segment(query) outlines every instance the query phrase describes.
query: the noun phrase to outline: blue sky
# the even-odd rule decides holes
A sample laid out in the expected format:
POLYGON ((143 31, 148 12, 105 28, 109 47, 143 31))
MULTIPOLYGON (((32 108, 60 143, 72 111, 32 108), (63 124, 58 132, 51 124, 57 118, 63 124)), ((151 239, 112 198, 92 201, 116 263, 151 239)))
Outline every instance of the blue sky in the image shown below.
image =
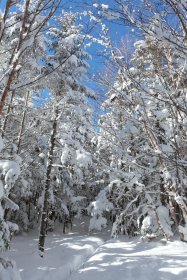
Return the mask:
MULTIPOLYGON (((123 25, 112 23, 108 21, 107 25, 109 29, 109 33, 114 46, 115 46, 119 45, 122 39, 122 38, 127 37, 131 37, 133 42, 135 40, 135 36, 131 31, 131 29, 123 25)), ((103 59, 100 55, 99 57, 98 54, 102 49, 102 47, 98 44, 93 44, 92 47, 87 49, 87 50, 92 56, 92 60, 89 62, 91 67, 90 66, 91 72, 94 72, 102 68, 103 63, 103 59)), ((63 7, 67 10, 75 12, 79 11, 83 11, 87 8, 86 5, 85 5, 81 3, 85 1, 75 0, 70 0, 62 3, 65 3, 63 7)), ((113 6, 114 1, 112 0, 91 0, 87 2, 92 6, 95 2, 99 3, 98 2, 106 4, 113 6)), ((0 2, 0 9, 4 9, 6 2, 5 0, 1 1, 0 2)), ((87 24, 87 19, 83 17, 82 18, 82 22, 83 24, 87 24)), ((61 12, 60 8, 59 10, 59 14, 61 12)))
MULTIPOLYGON (((123 25, 118 24, 107 21, 107 25, 109 28, 109 32, 114 46, 116 46, 120 44, 122 38, 126 37, 132 38, 132 41, 136 40, 135 39, 135 35, 132 33, 130 28, 123 25)), ((103 58, 99 57, 98 58, 98 53, 102 50, 101 46, 97 44, 93 44, 91 48, 90 48, 86 50, 92 55, 93 59, 90 61, 92 72, 94 72, 98 69, 102 68, 103 62, 103 58)), ((68 0, 70 1, 63 2, 63 8, 68 11, 79 12, 81 12, 85 10, 83 9, 87 9, 86 5, 81 3, 85 3, 84 1, 78 0, 68 0)), ((114 6, 114 1, 112 0, 90 0, 86 2, 88 2, 91 7, 95 2, 100 3, 101 3, 109 5, 114 6)), ((2 0, 1 2, 0 0, 0 9, 4 9, 6 2, 6 0, 2 0)), ((85 22, 89 19, 82 17, 82 22, 83 24, 87 24, 87 22, 85 22)), ((61 9, 59 9, 58 13, 61 13, 61 9)))
MULTIPOLYGON (((122 40, 128 41, 128 45, 129 51, 131 49, 133 49, 133 45, 134 43, 137 39, 137 35, 133 32, 131 27, 125 26, 124 24, 116 23, 108 21, 104 21, 104 22, 109 30, 109 34, 111 39, 112 44, 114 47, 118 47, 122 44, 122 40)), ((105 49, 103 47, 96 43, 91 46, 92 47, 87 48, 87 53, 91 54, 92 58, 89 62, 90 67, 89 72, 89 76, 91 76, 97 73, 97 72, 101 72, 105 69, 104 65, 106 60, 103 56, 102 58, 101 52, 105 49)), ((66 5, 66 9, 69 10, 77 12, 78 11, 83 11, 83 10, 88 8, 89 9, 86 5, 81 4, 81 2, 85 2, 86 0, 84 1, 77 0, 73 0, 69 2, 68 1, 69 5, 66 5)), ((90 6, 91 9, 91 6, 92 8, 94 3, 99 3, 103 4, 108 5, 115 8, 114 3, 116 1, 110 0, 87 0, 90 6)), ((88 83, 89 87, 90 87, 96 91, 106 91, 106 90, 98 85, 98 84, 92 81, 88 83)), ((99 27, 93 32, 94 36, 98 37, 98 32, 102 30, 99 27)), ((80 22, 86 25, 88 20, 88 18, 86 18, 82 17, 82 22, 80 22)))

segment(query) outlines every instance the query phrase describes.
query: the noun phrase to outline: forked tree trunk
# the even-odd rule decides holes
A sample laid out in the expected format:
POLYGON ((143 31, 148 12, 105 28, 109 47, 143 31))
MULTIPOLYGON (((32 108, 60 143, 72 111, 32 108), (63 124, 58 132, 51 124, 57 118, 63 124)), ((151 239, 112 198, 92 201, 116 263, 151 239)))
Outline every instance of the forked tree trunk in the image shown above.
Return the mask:
POLYGON ((40 256, 43 257, 44 253, 45 240, 46 236, 47 228, 48 210, 49 202, 49 193, 51 178, 51 173, 53 161, 53 157, 55 144, 55 139, 57 128, 58 109, 56 107, 54 110, 54 117, 52 130, 50 139, 49 143, 49 147, 47 163, 46 179, 44 191, 44 199, 42 212, 41 219, 40 229, 39 236, 39 240, 38 247, 40 256))

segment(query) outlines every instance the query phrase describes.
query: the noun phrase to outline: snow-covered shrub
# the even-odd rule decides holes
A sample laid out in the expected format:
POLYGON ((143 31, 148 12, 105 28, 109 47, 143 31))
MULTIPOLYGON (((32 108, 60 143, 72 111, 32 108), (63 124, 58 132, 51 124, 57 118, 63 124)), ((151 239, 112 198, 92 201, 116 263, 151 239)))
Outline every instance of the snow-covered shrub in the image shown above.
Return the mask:
POLYGON ((10 191, 13 186, 13 185, 17 179, 20 173, 20 170, 19 163, 15 161, 11 160, 0 160, 0 176, 2 176, 3 177, 4 189, 5 194, 7 197, 10 191))
POLYGON ((148 208, 147 214, 143 220, 142 222, 141 231, 141 235, 144 237, 151 238, 149 239, 156 237, 158 235, 159 227, 157 218, 155 210, 150 208, 149 210, 148 208))
POLYGON ((113 208, 113 204, 109 201, 107 197, 109 192, 109 188, 107 186, 105 189, 100 192, 96 198, 96 201, 92 202, 87 209, 89 214, 90 212, 91 216, 89 228, 90 231, 95 229, 100 231, 101 230, 106 227, 108 222, 105 215, 106 215, 107 212, 111 212, 111 211, 113 208))
MULTIPOLYGON (((18 207, 14 202, 9 199, 9 194, 12 188, 20 173, 20 171, 19 162, 15 160, 3 159, 1 159, 0 162, 0 251, 2 251, 8 248, 11 236, 15 229, 15 225, 13 228, 13 223, 11 224, 4 220, 5 209, 12 209, 17 211, 18 207)), ((3 142, 1 137, 0 135, 1 149, 1 153, 3 146, 3 142)), ((2 152, 2 157, 3 157, 3 153, 2 152)), ((17 232, 17 227, 16 230, 17 232)))
POLYGON ((6 260, 2 258, 0 258, 0 279, 3 280, 21 280, 21 277, 19 272, 17 268, 16 269, 16 265, 15 262, 8 260, 6 260))
POLYGON ((173 223, 171 220, 170 216, 169 218, 169 211, 166 206, 161 205, 155 209, 150 207, 148 207, 146 215, 142 222, 141 230, 141 234, 144 240, 145 239, 152 239, 156 237, 164 237, 167 239, 173 236, 173 232, 172 231, 171 226, 173 223))

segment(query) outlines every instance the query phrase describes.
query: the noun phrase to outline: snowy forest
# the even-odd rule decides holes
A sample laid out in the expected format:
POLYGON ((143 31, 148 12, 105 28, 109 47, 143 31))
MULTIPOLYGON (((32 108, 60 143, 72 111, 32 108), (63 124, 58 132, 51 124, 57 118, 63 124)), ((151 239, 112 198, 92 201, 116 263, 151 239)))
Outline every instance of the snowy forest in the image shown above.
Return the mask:
MULTIPOLYGON (((187 0, 130 0, 88 1, 74 0, 70 1, 54 0, 1 0, 0 5, 0 253, 0 280, 28 280, 103 279, 107 280, 114 279, 116 271, 111 269, 104 279, 103 271, 86 265, 79 273, 73 273, 99 248, 104 252, 110 248, 108 255, 112 256, 115 247, 119 258, 121 247, 128 251, 128 246, 150 246, 154 256, 156 247, 168 252, 176 269, 172 274, 157 274, 170 268, 157 267, 149 270, 150 275, 158 270, 155 278, 142 275, 141 279, 187 279, 187 261, 181 258, 187 253, 187 45, 187 0), (30 240, 35 240, 32 246, 32 251, 20 261, 18 255, 22 255, 22 250, 30 246, 30 240), (23 261, 31 266, 35 259, 37 270, 25 273, 23 261), (180 255, 181 259, 176 260, 174 251, 180 255), (53 267, 57 259, 59 263, 58 269, 53 267), (56 244, 57 248, 51 248, 48 244, 56 244), (18 249, 13 249, 16 244, 20 244, 18 249), (71 273, 64 273, 67 268, 71 273), (63 266, 59 261, 63 258, 63 266)), ((123 274, 119 274, 119 280, 135 280, 139 272, 137 266, 143 267, 143 262, 136 265, 123 268, 123 274)), ((103 269, 107 259, 99 266, 103 269)))

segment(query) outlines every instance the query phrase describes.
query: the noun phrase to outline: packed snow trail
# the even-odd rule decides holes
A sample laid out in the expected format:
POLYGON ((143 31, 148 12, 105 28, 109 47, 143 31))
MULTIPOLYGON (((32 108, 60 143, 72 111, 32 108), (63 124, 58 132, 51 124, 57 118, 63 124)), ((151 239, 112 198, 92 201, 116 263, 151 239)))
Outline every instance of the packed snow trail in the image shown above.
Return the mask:
POLYGON ((113 279, 123 280, 177 280, 175 279, 183 280, 187 279, 187 244, 177 241, 169 242, 165 245, 160 242, 149 242, 151 243, 142 242, 138 239, 129 240, 121 237, 121 240, 111 240, 99 247, 95 254, 75 273, 72 273, 71 280, 115 280, 113 279))
POLYGON ((64 280, 69 279, 72 272, 78 270, 87 259, 94 254, 95 250, 104 242, 102 237, 94 236, 90 236, 83 231, 80 233, 72 232, 74 233, 62 234, 62 228, 54 232, 48 234, 46 241, 45 251, 44 258, 40 257, 37 250, 38 242, 38 231, 34 231, 26 235, 19 235, 15 237, 11 245, 10 250, 3 254, 3 257, 6 257, 15 261, 20 272, 22 280, 64 280))

